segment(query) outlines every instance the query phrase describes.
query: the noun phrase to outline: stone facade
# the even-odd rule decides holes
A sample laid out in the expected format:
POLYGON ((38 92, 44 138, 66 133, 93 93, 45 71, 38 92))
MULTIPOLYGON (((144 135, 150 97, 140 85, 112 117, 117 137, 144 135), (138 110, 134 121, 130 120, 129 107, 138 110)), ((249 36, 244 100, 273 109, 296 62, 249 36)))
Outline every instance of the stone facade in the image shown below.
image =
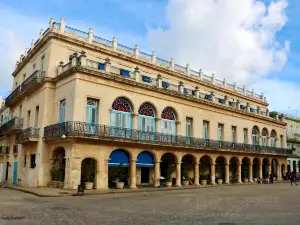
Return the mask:
POLYGON ((32 43, 32 47, 17 63, 13 73, 14 81, 13 92, 5 99, 5 107, 9 110, 11 119, 0 127, 1 139, 11 151, 0 154, 2 165, 2 181, 30 187, 53 185, 53 181, 63 183, 64 188, 75 189, 79 183, 92 181, 95 188, 108 188, 125 173, 124 183, 133 189, 142 184, 159 186, 161 176, 173 178, 173 185, 180 186, 188 176, 194 185, 199 185, 200 181, 209 176, 212 184, 221 178, 223 183, 228 183, 231 177, 236 177, 237 182, 252 182, 254 178, 268 176, 271 172, 280 180, 287 167, 287 157, 285 125, 283 121, 269 117, 268 104, 265 97, 226 81, 217 79, 215 75, 206 76, 201 69, 197 72, 191 69, 189 65, 185 67, 175 64, 174 59, 169 62, 157 57, 155 53, 147 54, 140 51, 138 46, 131 48, 118 44, 116 37, 111 41, 95 36, 92 29, 87 32, 82 32, 67 26, 63 19, 57 24, 52 18, 48 29, 40 32, 40 39, 32 43))

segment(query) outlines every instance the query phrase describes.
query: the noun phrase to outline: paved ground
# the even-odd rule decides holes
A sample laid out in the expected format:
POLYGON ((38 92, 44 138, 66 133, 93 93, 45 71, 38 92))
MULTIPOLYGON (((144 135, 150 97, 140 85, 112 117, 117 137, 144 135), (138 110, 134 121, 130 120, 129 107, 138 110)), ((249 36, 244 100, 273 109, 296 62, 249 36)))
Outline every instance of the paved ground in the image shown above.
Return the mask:
POLYGON ((243 185, 232 187, 226 186, 215 188, 195 189, 175 191, 170 191, 146 193, 130 193, 90 196, 71 196, 56 198, 39 197, 13 190, 0 188, 0 225, 9 225, 16 224, 29 225, 41 224, 45 225, 56 224, 70 224, 74 225, 81 224, 121 225, 130 224, 140 225, 161 224, 169 224, 180 225, 187 224, 220 225, 245 225, 268 224, 276 225, 283 224, 296 225, 300 224, 300 185, 291 187, 288 183, 283 184, 265 185, 243 185))

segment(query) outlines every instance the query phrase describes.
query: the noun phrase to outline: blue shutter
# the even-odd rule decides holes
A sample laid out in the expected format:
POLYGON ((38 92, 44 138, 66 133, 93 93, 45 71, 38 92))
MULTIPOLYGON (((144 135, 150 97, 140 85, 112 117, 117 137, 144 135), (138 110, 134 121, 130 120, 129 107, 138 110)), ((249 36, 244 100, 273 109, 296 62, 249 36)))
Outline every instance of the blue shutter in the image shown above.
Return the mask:
POLYGON ((104 68, 105 68, 103 63, 98 63, 98 69, 100 70, 104 70, 104 68))
POLYGON ((120 74, 121 76, 130 78, 130 74, 129 71, 122 69, 120 69, 120 74))

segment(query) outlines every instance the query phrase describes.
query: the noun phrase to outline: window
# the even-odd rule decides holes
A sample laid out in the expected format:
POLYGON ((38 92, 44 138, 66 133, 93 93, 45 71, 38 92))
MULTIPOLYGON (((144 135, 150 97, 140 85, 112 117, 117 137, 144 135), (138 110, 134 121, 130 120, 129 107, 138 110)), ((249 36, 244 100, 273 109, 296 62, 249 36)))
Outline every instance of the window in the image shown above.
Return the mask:
POLYGON ((45 70, 44 69, 44 62, 45 56, 42 56, 41 59, 41 71, 45 70))
POLYGON ((203 121, 203 138, 205 139, 209 139, 209 122, 207 121, 203 121))
POLYGON ((193 136, 192 132, 192 128, 193 120, 192 118, 186 118, 186 136, 188 137, 192 137, 193 136))
POLYGON ((66 104, 66 100, 64 99, 65 100, 61 100, 60 103, 59 119, 60 124, 61 123, 65 122, 65 114, 66 104))
POLYGON ((224 125, 222 124, 218 124, 218 139, 219 141, 223 141, 223 129, 224 125))
POLYGON ((30 109, 27 113, 27 126, 29 129, 30 126, 30 122, 31 112, 30 109))
POLYGON ((262 133, 262 146, 267 146, 268 138, 268 132, 266 128, 263 128, 262 133))
POLYGON ((115 100, 112 105, 111 122, 111 126, 117 127, 120 128, 127 128, 131 129, 132 127, 132 109, 131 105, 127 99, 123 98, 119 98, 115 100))
POLYGON ((162 113, 161 118, 162 116, 161 125, 161 132, 165 134, 177 135, 176 134, 176 118, 175 114, 173 110, 169 108, 165 108, 162 113))
POLYGON ((88 98, 87 101, 86 109, 86 113, 87 129, 88 133, 95 133, 96 131, 96 126, 98 118, 98 100, 88 98))
POLYGON ((252 130, 252 144, 255 145, 259 145, 259 132, 257 127, 255 125, 252 130))
POLYGON ((35 154, 31 154, 30 157, 31 161, 30 159, 30 168, 35 168, 36 166, 36 155, 35 154))
POLYGON ((248 142, 248 130, 249 129, 245 128, 243 129, 244 143, 245 144, 249 143, 248 142))
POLYGON ((276 134, 275 130, 272 130, 271 132, 270 139, 271 143, 270 144, 271 147, 276 147, 276 134))
POLYGON ((34 126, 37 127, 38 127, 39 117, 39 106, 36 106, 35 113, 35 121, 34 126))
POLYGON ((27 163, 27 157, 28 156, 24 155, 24 167, 26 167, 27 163))
POLYGON ((151 104, 147 103, 145 103, 141 105, 138 112, 139 114, 139 130, 147 132, 155 132, 156 130, 155 112, 154 108, 151 104))
POLYGON ((236 126, 232 126, 232 142, 235 143, 237 142, 237 130, 236 126))
POLYGON ((22 117, 22 105, 20 105, 19 108, 19 117, 22 117))

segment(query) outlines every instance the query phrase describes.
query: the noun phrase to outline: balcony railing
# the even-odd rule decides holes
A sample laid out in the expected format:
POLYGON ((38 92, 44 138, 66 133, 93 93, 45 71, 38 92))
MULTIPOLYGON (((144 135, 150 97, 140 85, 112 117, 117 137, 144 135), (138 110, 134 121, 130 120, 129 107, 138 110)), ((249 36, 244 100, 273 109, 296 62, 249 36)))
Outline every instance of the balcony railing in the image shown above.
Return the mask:
POLYGON ((14 130, 18 130, 22 129, 23 125, 23 118, 15 117, 13 118, 7 122, 3 124, 0 128, 0 135, 3 135, 10 131, 14 130))
POLYGON ((16 134, 16 143, 21 144, 25 142, 33 141, 37 141, 38 137, 39 137, 39 133, 40 129, 38 128, 31 127, 26 129, 25 129, 21 131, 16 134))
POLYGON ((271 147, 237 143, 192 137, 188 137, 179 135, 172 135, 155 132, 145 132, 140 130, 136 130, 124 128, 119 128, 110 126, 86 123, 84 122, 78 122, 70 121, 68 122, 60 123, 48 126, 44 128, 44 139, 47 140, 70 137, 87 138, 92 138, 106 140, 111 140, 136 143, 158 145, 164 146, 181 147, 201 149, 213 149, 218 150, 239 151, 243 151, 257 153, 274 153, 288 155, 286 154, 291 154, 291 150, 282 148, 271 147))
POLYGON ((7 107, 11 106, 14 101, 26 91, 30 89, 32 87, 36 85, 34 84, 40 83, 44 80, 45 76, 45 72, 43 71, 37 70, 20 85, 5 99, 5 104, 7 107))

